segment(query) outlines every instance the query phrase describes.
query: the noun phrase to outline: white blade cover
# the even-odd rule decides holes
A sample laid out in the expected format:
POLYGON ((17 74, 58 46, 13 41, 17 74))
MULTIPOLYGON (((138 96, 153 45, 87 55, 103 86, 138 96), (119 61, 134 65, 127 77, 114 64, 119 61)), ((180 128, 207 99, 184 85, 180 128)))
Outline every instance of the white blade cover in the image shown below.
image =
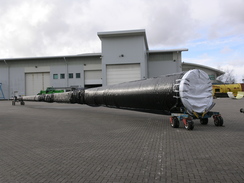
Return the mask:
POLYGON ((192 113, 193 111, 199 113, 203 113, 209 111, 214 106, 213 102, 212 91, 212 84, 209 78, 208 74, 203 71, 198 69, 194 69, 187 72, 185 74, 182 78, 180 82, 179 89, 181 100, 184 106, 188 111, 188 112, 192 113))

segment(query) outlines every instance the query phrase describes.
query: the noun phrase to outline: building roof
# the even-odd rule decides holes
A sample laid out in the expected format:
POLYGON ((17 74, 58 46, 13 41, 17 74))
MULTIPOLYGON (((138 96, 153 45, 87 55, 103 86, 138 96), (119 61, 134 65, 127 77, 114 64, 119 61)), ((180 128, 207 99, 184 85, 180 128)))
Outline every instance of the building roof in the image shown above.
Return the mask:
MULTIPOLYGON (((32 60, 49 59, 66 58, 71 58, 88 57, 101 57, 102 55, 102 53, 82 53, 84 54, 71 55, 67 55, 51 56, 34 57, 27 57, 11 58, 0 58, 0 61, 9 61, 26 60, 32 60)), ((148 51, 149 55, 151 53, 160 53, 171 52, 175 52, 188 51, 188 49, 183 48, 181 49, 177 49, 161 50, 150 50, 148 51)))
POLYGON ((107 37, 114 37, 129 36, 145 36, 146 32, 145 34, 145 29, 139 29, 137 30, 132 30, 116 31, 112 31, 102 32, 98 32, 97 34, 100 38, 107 37))
POLYGON ((81 57, 97 57, 95 56, 100 57, 101 55, 101 53, 85 53, 85 54, 69 55, 52 56, 34 57, 28 57, 12 58, 0 58, 0 61, 9 61, 24 60, 32 60, 45 59, 49 59, 64 58, 73 58, 78 57, 76 58, 81 57))
POLYGON ((192 63, 182 62, 182 66, 183 65, 195 67, 200 67, 211 70, 215 72, 216 72, 217 76, 219 76, 225 73, 225 72, 222 71, 214 68, 203 65, 192 63))
POLYGON ((161 50, 150 50, 147 52, 152 53, 156 53, 169 52, 177 52, 188 51, 188 49, 186 48, 178 48, 180 49, 175 49, 161 50))

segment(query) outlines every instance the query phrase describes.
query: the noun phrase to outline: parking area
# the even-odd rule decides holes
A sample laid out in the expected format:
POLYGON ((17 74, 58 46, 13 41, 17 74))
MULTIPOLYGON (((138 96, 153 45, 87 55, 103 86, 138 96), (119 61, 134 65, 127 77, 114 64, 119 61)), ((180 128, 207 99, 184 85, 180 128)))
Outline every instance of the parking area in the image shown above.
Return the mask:
POLYGON ((194 120, 195 126, 193 131, 186 131, 181 123, 179 129, 171 128, 168 116, 100 107, 93 108, 85 105, 69 104, 27 102, 23 107, 18 103, 13 107, 10 101, 0 101, 0 182, 53 182, 96 182, 100 183, 119 182, 197 182, 201 183, 210 182, 244 182, 244 113, 240 113, 240 108, 244 108, 244 100, 225 99, 213 99, 216 104, 213 110, 221 113, 224 120, 224 127, 216 127, 211 118, 208 125, 201 125, 199 120, 194 120))

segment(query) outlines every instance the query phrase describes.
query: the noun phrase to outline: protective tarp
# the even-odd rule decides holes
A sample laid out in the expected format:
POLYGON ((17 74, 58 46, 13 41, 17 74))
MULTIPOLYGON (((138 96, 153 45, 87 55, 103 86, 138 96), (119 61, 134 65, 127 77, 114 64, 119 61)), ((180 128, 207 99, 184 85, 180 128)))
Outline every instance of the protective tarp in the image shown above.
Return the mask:
POLYGON ((236 98, 233 94, 233 92, 227 92, 229 98, 234 99, 242 99, 244 96, 244 92, 238 92, 236 98))
POLYGON ((65 92, 63 93, 57 93, 53 94, 53 101, 63 103, 69 103, 71 99, 72 93, 74 92, 65 92))
POLYGON ((199 113, 203 113, 209 111, 214 106, 212 94, 212 84, 210 80, 208 75, 203 71, 201 70, 195 69, 189 71, 183 76, 181 81, 180 82, 179 89, 181 100, 183 104, 188 111, 188 112, 192 113, 193 111, 199 113))
POLYGON ((236 99, 236 98, 233 94, 233 92, 227 92, 228 97, 232 99, 236 99))
POLYGON ((242 99, 244 96, 244 92, 238 92, 236 98, 237 99, 242 99))
POLYGON ((71 97, 73 96, 73 92, 65 92, 63 93, 47 94, 40 95, 24 96, 22 98, 23 101, 41 101, 52 102, 69 103, 71 102, 71 97))
POLYGON ((156 113, 167 114, 174 112, 188 112, 189 114, 198 113, 204 113, 209 111, 214 105, 212 95, 212 84, 207 74, 203 71, 195 69, 184 73, 180 73, 141 80, 129 82, 103 87, 88 89, 75 90, 70 92, 49 94, 37 96, 39 95, 23 97, 23 100, 28 101, 41 101, 52 102, 73 103, 86 104, 92 106, 102 106, 134 110, 156 113))
POLYGON ((175 98, 176 94, 174 91, 174 87, 177 79, 181 79, 184 74, 182 72, 177 74, 167 75, 143 80, 135 81, 104 87, 89 89, 85 90, 84 98, 85 104, 93 106, 102 106, 113 107, 117 108, 138 110, 151 112, 162 113, 168 113, 172 111, 179 111, 179 108, 182 107, 179 99, 175 98))
POLYGON ((24 96, 23 95, 22 100, 27 101, 39 101, 43 100, 42 96, 38 95, 33 95, 31 96, 24 96))

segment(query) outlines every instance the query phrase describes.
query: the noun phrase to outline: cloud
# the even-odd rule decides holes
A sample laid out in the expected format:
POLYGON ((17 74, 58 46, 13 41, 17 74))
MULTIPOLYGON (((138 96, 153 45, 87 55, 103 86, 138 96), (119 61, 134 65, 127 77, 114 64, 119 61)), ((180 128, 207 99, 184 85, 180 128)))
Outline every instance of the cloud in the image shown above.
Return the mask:
POLYGON ((229 46, 225 46, 220 52, 224 54, 227 54, 233 51, 229 46))
POLYGON ((98 0, 41 0, 1 0, 0 15, 0 58, 20 57, 43 56, 67 55, 96 52, 101 52, 101 43, 96 32, 137 29, 146 29, 147 36, 150 49, 190 48, 188 52, 183 54, 183 60, 214 67, 223 66, 231 66, 239 68, 236 61, 241 62, 243 57, 244 25, 244 0, 217 0, 213 1, 207 0, 186 0, 182 1, 176 0, 132 0, 108 0, 104 1, 98 0))
POLYGON ((117 0, 109 0, 105 1, 91 0, 82 1, 70 0, 39 1, 35 0, 31 1, 3 0, 0 10, 4 10, 3 14, 0 18, 0 25, 5 28, 0 30, 2 40, 6 40, 0 46, 7 57, 18 56, 31 56, 53 54, 69 54, 93 51, 99 51, 101 43, 97 36, 97 32, 104 31, 139 29, 146 29, 150 46, 155 47, 158 45, 164 47, 171 45, 175 46, 181 43, 185 43, 190 37, 194 36, 194 22, 188 17, 190 16, 189 9, 186 2, 173 0, 171 2, 154 0, 150 1, 144 0, 123 1, 117 0))
POLYGON ((210 1, 200 0, 196 1, 194 0, 190 0, 191 14, 192 18, 199 22, 199 27, 202 32, 202 36, 206 36, 209 39, 215 39, 232 35, 238 35, 242 34, 243 36, 244 22, 244 1, 242 0, 235 0, 231 1, 227 0, 220 0, 210 1))
MULTIPOLYGON (((3 3, 1 11, 5 8, 0 19, 1 30, 0 31, 0 38, 4 41, 0 42, 1 55, 6 55, 6 57, 36 56, 47 55, 54 55, 67 54, 71 51, 80 53, 82 50, 79 44, 79 51, 77 44, 84 41, 84 49, 85 47, 85 42, 89 42, 87 34, 81 31, 78 35, 77 25, 75 21, 75 13, 82 13, 80 7, 86 3, 86 1, 82 1, 82 3, 77 4, 77 1, 62 1, 62 4, 57 1, 33 1, 18 1, 14 1, 15 6, 9 6, 9 3, 3 3), (81 41, 84 36, 88 40, 81 41), (77 26, 73 26, 74 23, 77 26)), ((95 33, 92 37, 96 37, 95 33)), ((81 26, 82 22, 79 23, 81 26)))
POLYGON ((148 23, 147 29, 149 33, 148 40, 149 38, 149 44, 154 47, 161 46, 159 47, 175 46, 186 43, 187 40, 196 38, 196 33, 195 28, 197 24, 190 16, 190 10, 186 1, 178 1, 174 0, 169 3, 166 0, 161 3, 157 3, 159 2, 155 0, 150 2, 148 12, 151 12, 148 14, 147 25, 148 23))
POLYGON ((243 36, 244 24, 244 1, 242 0, 238 0, 228 1, 226 0, 224 4, 221 5, 222 24, 225 24, 225 27, 229 27, 230 32, 228 33, 233 34, 242 34, 243 36))

